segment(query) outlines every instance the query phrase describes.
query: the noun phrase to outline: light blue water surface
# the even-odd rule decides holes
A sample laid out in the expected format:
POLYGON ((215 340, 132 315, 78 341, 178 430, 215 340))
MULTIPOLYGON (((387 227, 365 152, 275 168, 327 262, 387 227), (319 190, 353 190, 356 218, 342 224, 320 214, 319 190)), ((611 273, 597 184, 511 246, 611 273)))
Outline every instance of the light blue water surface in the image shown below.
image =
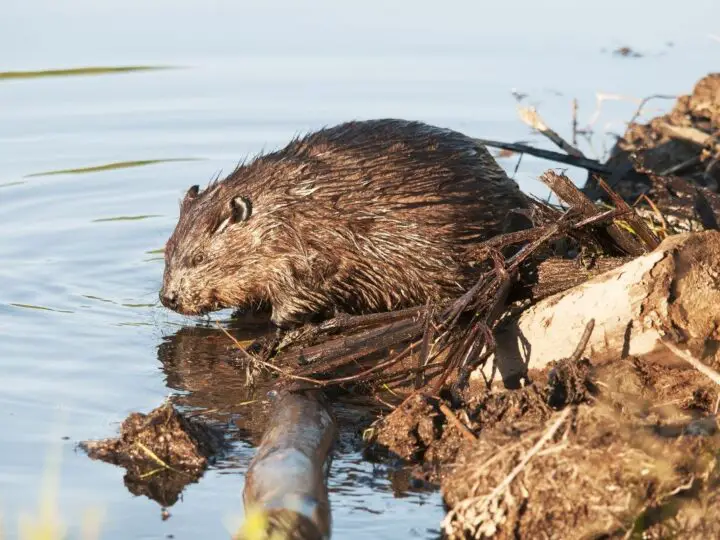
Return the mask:
MULTIPOLYGON (((91 460, 73 448, 78 441, 114 435, 127 413, 152 409, 169 393, 156 352, 162 337, 193 321, 170 314, 156 304, 163 265, 151 251, 161 248, 177 220, 178 201, 187 187, 232 168, 243 156, 280 146, 297 133, 354 118, 397 117, 422 120, 489 139, 540 141, 517 118, 512 90, 525 93, 551 126, 568 137, 572 98, 579 99, 581 128, 592 119, 598 93, 622 96, 622 100, 605 100, 595 130, 620 132, 643 95, 689 93, 696 80, 719 65, 720 43, 710 35, 720 17, 720 4, 712 0, 686 2, 609 0, 600 4, 566 0, 498 2, 464 1, 260 2, 165 0, 90 1, 5 0, 0 8, 0 71, 123 65, 174 65, 177 69, 99 76, 0 80, 0 511, 12 539, 18 512, 35 510, 46 453, 56 444, 63 448, 60 506, 71 532, 76 531, 85 507, 104 507, 103 538, 228 538, 228 525, 241 519, 243 474, 251 449, 239 443, 231 456, 189 487, 167 521, 161 521, 158 504, 125 491, 121 469, 91 460), (127 161, 179 158, 197 159, 80 174, 30 176, 38 173, 127 161), (644 56, 621 59, 610 52, 627 44, 644 56), (105 221, 120 216, 152 216, 135 220, 105 221)), ((336 539, 435 537, 443 514, 438 493, 395 497, 389 479, 352 454, 334 463, 331 481, 336 539)), ((535 178, 553 163, 525 156, 515 177, 526 191, 546 194, 535 178)), ((517 157, 499 160, 512 174, 517 157)), ((595 153, 603 153, 603 136, 595 137, 595 153)), ((572 168, 568 172, 582 185, 583 172, 572 168)))

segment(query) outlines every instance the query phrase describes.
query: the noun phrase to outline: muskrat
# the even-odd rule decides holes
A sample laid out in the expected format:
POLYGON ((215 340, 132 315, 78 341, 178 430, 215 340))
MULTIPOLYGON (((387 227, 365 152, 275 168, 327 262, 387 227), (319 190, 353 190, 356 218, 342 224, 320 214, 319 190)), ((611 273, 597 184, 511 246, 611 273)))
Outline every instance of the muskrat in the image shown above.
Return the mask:
POLYGON ((224 308, 272 307, 271 321, 280 327, 289 327, 340 312, 358 314, 390 310, 454 298, 472 284, 480 269, 473 254, 480 242, 508 230, 509 212, 528 207, 528 200, 483 146, 461 133, 413 121, 384 119, 348 122, 293 139, 286 147, 239 165, 227 178, 210 183, 204 191, 194 184, 182 199, 178 224, 166 244, 164 277, 160 297, 163 305, 185 315, 198 315, 224 308))

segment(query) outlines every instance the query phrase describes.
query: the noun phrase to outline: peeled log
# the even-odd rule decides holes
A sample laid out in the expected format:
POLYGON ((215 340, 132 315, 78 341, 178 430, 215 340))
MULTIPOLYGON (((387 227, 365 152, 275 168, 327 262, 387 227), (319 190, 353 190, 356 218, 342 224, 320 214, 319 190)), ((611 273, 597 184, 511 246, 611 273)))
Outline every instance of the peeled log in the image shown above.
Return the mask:
POLYGON ((326 481, 330 460, 330 454, 336 435, 336 423, 330 411, 317 395, 311 393, 296 393, 284 392, 277 397, 263 437, 246 475, 243 497, 246 513, 251 514, 259 511, 264 513, 264 529, 260 531, 248 531, 253 520, 246 520, 244 532, 235 537, 239 539, 262 538, 280 538, 292 540, 318 540, 331 538, 331 515, 326 481))
POLYGON ((710 365, 719 360, 720 316, 720 232, 708 231, 671 236, 663 241, 655 250, 573 288, 546 298, 528 309, 515 321, 497 332, 497 346, 494 366, 486 368, 488 377, 495 367, 508 387, 515 387, 526 372, 542 368, 551 362, 567 358, 572 354, 590 319, 595 319, 595 327, 585 352, 595 365, 629 356, 642 356, 649 361, 675 366, 688 365, 664 344, 664 340, 680 346, 696 358, 710 365))

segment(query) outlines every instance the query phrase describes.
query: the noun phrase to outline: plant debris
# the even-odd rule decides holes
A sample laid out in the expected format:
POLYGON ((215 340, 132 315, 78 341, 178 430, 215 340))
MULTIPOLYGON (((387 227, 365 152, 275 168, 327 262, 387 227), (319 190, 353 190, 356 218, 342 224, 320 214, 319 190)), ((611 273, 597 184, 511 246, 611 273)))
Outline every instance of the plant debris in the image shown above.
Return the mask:
POLYGON ((171 404, 167 403, 146 414, 132 412, 122 424, 118 438, 82 442, 81 446, 91 458, 126 468, 124 482, 129 491, 135 495, 144 495, 165 507, 173 505, 186 485, 197 481, 202 475, 212 459, 222 448, 222 437, 198 421, 184 418, 171 404))

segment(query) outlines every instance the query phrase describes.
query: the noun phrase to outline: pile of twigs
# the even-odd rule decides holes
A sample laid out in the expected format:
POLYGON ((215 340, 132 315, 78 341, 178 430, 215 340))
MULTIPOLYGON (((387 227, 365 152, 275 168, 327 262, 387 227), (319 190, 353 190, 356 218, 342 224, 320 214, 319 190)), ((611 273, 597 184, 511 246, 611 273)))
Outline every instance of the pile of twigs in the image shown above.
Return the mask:
MULTIPOLYGON (((562 262, 575 256, 614 257, 619 261, 638 256, 658 246, 660 239, 682 229, 667 226, 665 216, 684 204, 705 229, 717 229, 720 212, 720 196, 708 188, 693 185, 692 179, 675 176, 685 170, 677 167, 661 171, 645 167, 635 151, 633 159, 622 161, 613 157, 605 163, 589 158, 575 145, 575 132, 572 145, 547 125, 533 108, 520 108, 520 116, 523 121, 558 147, 563 153, 540 149, 521 144, 477 139, 479 145, 497 147, 587 169, 591 185, 580 190, 564 175, 549 171, 540 178, 565 205, 556 207, 535 198, 532 210, 533 228, 495 237, 484 243, 479 262, 490 267, 465 294, 446 304, 421 306, 392 312, 360 316, 342 315, 318 325, 306 327, 285 336, 280 347, 276 341, 257 355, 242 349, 239 356, 245 367, 276 372, 285 386, 325 388, 361 384, 428 391, 435 395, 448 383, 460 388, 466 384, 470 372, 488 360, 494 352, 493 332, 519 290, 540 290, 557 292, 578 284, 559 263, 543 273, 541 263, 549 254, 557 255, 559 241, 564 241, 565 247, 551 262, 562 262), (639 179, 653 187, 642 196, 648 206, 631 205, 616 192, 615 187, 639 179), (513 256, 506 257, 502 254, 510 246, 520 247, 513 256), (541 287, 531 281, 543 278, 556 280, 541 287), (587 196, 608 202, 604 207, 587 196)), ((706 134, 697 144, 698 152, 708 144, 718 151, 717 134, 706 134)), ((692 96, 677 103, 679 123, 685 118, 692 96)), ((712 75, 700 81, 693 94, 720 80, 720 76, 712 75)), ((688 126, 670 133, 670 137, 687 139, 688 126)), ((629 133, 638 128, 635 121, 647 100, 643 101, 630 124, 629 133)), ((701 111, 694 116, 701 119, 709 115, 701 111)), ((706 128, 699 120, 693 128, 706 128)))

